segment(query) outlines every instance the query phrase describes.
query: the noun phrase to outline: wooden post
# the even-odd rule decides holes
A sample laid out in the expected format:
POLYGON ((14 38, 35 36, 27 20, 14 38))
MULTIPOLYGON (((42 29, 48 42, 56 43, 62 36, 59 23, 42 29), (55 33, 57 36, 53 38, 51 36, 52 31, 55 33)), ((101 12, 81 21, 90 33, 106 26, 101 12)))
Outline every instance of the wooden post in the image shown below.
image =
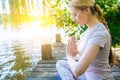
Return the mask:
POLYGON ((60 34, 56 34, 56 43, 62 42, 61 41, 61 35, 60 34))
POLYGON ((41 46, 42 54, 42 60, 45 60, 52 59, 52 48, 51 44, 44 44, 41 46))

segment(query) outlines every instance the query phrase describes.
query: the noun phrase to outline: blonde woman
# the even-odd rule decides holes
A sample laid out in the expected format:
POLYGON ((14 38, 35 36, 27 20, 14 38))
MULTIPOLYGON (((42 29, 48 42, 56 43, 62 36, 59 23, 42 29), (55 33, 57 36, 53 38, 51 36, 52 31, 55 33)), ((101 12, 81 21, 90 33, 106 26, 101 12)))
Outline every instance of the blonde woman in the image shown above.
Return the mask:
POLYGON ((56 80, 114 80, 113 77, 111 70, 112 65, 114 64, 114 60, 112 52, 110 48, 111 46, 111 41, 110 36, 106 22, 102 14, 101 10, 98 5, 97 6, 93 0, 72 0, 70 3, 70 10, 72 17, 73 21, 75 21, 78 25, 82 25, 86 24, 88 27, 88 28, 82 35, 77 45, 76 42, 76 38, 74 37, 71 38, 68 42, 66 57, 67 55, 67 61, 63 60, 59 60, 56 64, 56 66, 58 73, 56 80), (80 57, 78 61, 75 60, 76 55, 78 55, 79 53, 80 57))

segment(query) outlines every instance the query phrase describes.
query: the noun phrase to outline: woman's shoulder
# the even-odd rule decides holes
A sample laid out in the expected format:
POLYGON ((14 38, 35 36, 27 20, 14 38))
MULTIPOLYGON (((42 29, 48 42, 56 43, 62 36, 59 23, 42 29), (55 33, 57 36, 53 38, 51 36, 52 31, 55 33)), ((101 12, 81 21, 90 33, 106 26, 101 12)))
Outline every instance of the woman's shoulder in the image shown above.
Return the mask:
POLYGON ((95 33, 99 35, 103 35, 104 37, 105 34, 109 34, 109 33, 106 27, 101 23, 99 23, 94 30, 94 34, 95 33))

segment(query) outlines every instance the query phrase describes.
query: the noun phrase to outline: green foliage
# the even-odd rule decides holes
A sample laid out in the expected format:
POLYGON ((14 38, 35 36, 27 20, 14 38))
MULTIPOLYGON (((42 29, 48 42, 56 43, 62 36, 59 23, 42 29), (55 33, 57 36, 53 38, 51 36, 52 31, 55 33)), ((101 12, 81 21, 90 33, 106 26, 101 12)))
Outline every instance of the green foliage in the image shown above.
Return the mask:
POLYGON ((1 0, 1 3, 2 7, 1 7, 3 15, 2 13, 0 16, 0 20, 2 21, 0 21, 4 26, 4 28, 6 28, 7 20, 7 14, 4 12, 6 11, 5 6, 5 1, 3 0, 1 0))
POLYGON ((77 39, 78 41, 80 39, 80 35, 87 29, 87 26, 81 26, 81 27, 76 25, 75 27, 65 27, 64 29, 67 36, 70 37, 74 35, 78 38, 77 39))
POLYGON ((20 8, 19 5, 20 7, 19 0, 10 0, 10 23, 12 27, 17 27, 20 23, 20 8), (16 4, 15 5, 15 3, 16 3, 16 4))
POLYGON ((120 46, 120 37, 119 39, 120 35, 120 23, 117 21, 120 21, 120 17, 119 19, 120 15, 120 12, 119 14, 120 10, 120 2, 117 1, 119 0, 111 0, 113 1, 109 0, 98 0, 100 1, 96 0, 96 4, 97 2, 101 8, 102 8, 104 16, 108 24, 110 31, 112 39, 112 46, 117 47, 119 44, 120 46))
POLYGON ((24 23, 29 21, 30 20, 31 20, 29 15, 27 14, 26 3, 25 5, 26 0, 9 0, 10 10, 9 19, 10 17, 10 23, 13 28, 19 28, 19 24, 20 25, 24 23))
MULTIPOLYGON (((8 0, 9 4, 9 7, 10 13, 7 13, 6 9, 7 11, 6 2, 5 4, 6 0, 1 0, 3 1, 0 1, 1 4, 2 2, 2 11, 3 9, 2 18, 2 25, 3 23, 5 27, 8 21, 9 22, 12 28, 17 28, 18 30, 21 26, 20 25, 25 23, 30 22, 34 20, 39 17, 38 15, 37 17, 30 14, 32 13, 30 12, 34 11, 35 7, 35 4, 32 3, 35 1, 31 0, 8 0)), ((37 9, 38 9, 38 8, 36 5, 37 9)))
POLYGON ((120 12, 119 14, 120 10, 120 6, 116 6, 118 7, 114 7, 108 11, 110 13, 106 13, 105 16, 106 20, 108 23, 110 30, 110 31, 112 38, 112 45, 116 47, 119 45, 120 45, 120 23, 117 21, 120 21, 120 12))
POLYGON ((70 13, 68 9, 67 8, 69 1, 67 0, 49 0, 47 1, 43 0, 42 2, 45 8, 46 9, 43 8, 43 12, 46 13, 46 10, 44 10, 47 9, 48 16, 47 14, 42 15, 40 19, 42 20, 42 26, 46 26, 46 24, 49 25, 54 25, 54 24, 58 27, 56 28, 61 28, 62 27, 71 25, 71 21, 72 22, 70 18, 70 13))
POLYGON ((114 7, 112 6, 118 2, 118 0, 95 0, 96 4, 100 4, 99 5, 102 9, 104 13, 108 11, 111 7, 114 7))
POLYGON ((5 27, 7 23, 7 14, 2 14, 2 23, 5 27))
POLYGON ((2 24, 2 19, 1 21, 2 16, 0 14, 0 24, 2 24))

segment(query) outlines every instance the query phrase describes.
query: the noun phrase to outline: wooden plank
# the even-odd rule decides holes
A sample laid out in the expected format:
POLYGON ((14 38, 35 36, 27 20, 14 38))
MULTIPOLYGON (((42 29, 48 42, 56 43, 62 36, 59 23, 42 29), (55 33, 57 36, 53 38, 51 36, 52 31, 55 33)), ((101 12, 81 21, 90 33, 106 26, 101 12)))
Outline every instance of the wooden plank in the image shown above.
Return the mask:
POLYGON ((54 80, 55 75, 57 71, 56 70, 56 63, 58 59, 64 59, 65 57, 66 48, 65 50, 66 47, 67 46, 61 43, 56 43, 58 44, 54 44, 52 47, 52 56, 56 58, 53 60, 40 60, 37 64, 35 68, 33 70, 30 76, 26 78, 28 79, 26 80, 32 80, 34 77, 34 79, 45 80, 45 79, 48 80, 54 80))

